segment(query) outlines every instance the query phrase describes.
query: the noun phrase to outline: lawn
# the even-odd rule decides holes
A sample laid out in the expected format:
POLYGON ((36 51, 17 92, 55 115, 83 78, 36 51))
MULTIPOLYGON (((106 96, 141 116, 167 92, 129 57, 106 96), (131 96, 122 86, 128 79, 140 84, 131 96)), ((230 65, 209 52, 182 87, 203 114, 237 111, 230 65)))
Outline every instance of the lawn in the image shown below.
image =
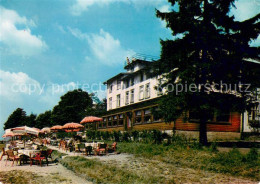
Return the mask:
POLYGON ((122 153, 129 153, 134 155, 134 156, 125 161, 120 159, 116 160, 96 159, 91 159, 80 157, 67 157, 60 161, 64 166, 89 180, 99 183, 198 183, 216 183, 235 182, 233 183, 246 182, 251 183, 260 179, 259 174, 259 156, 256 149, 252 149, 248 154, 242 154, 236 149, 223 153, 218 152, 213 148, 202 148, 196 145, 190 146, 177 146, 173 144, 169 145, 161 145, 146 143, 137 143, 133 142, 129 143, 118 143, 118 151, 122 153))
POLYGON ((70 183, 72 182, 68 180, 63 177, 58 175, 58 173, 50 174, 52 175, 42 176, 38 175, 32 172, 21 171, 19 170, 13 170, 15 171, 1 172, 0 173, 0 183, 9 184, 35 184, 50 183, 57 184, 66 183, 70 183))

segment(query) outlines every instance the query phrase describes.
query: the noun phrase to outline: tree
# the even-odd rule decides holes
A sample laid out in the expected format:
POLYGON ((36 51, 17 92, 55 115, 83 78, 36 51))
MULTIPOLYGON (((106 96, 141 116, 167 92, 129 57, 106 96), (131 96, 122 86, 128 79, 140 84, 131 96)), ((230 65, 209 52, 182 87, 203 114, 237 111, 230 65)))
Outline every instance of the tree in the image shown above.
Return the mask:
POLYGON ((32 113, 31 115, 27 116, 26 117, 25 123, 26 121, 25 125, 31 127, 35 127, 36 125, 36 119, 37 115, 32 113))
POLYGON ((86 113, 85 116, 96 116, 98 117, 103 115, 107 110, 107 100, 105 97, 102 101, 98 100, 100 101, 96 102, 97 103, 92 105, 94 106, 89 108, 88 109, 86 113))
POLYGON ((40 129, 44 128, 45 127, 50 127, 54 125, 51 120, 51 114, 52 114, 50 110, 49 111, 45 111, 45 112, 38 115, 36 119, 36 123, 35 127, 39 128, 40 129))
POLYGON ((21 108, 17 108, 8 118, 6 122, 4 124, 4 129, 14 128, 15 127, 19 126, 26 125, 26 112, 21 108))
POLYGON ((58 105, 57 105, 53 108, 51 118, 53 123, 62 125, 69 122, 80 122, 83 118, 88 108, 92 107, 92 100, 90 96, 87 92, 83 91, 80 89, 75 89, 77 90, 70 91, 61 97, 61 99, 58 105))
POLYGON ((203 145, 207 144, 207 121, 216 113, 229 110, 243 112, 252 101, 247 99, 250 92, 256 88, 255 80, 259 79, 259 73, 254 76, 246 70, 247 63, 244 58, 251 59, 258 58, 259 48, 250 47, 249 43, 252 39, 256 39, 259 34, 259 22, 260 14, 243 22, 235 21, 233 16, 229 16, 230 9, 234 4, 234 0, 169 0, 172 6, 178 4, 178 10, 169 12, 161 12, 157 10, 156 15, 167 23, 167 27, 171 29, 175 40, 161 40, 161 59, 154 63, 152 75, 162 75, 165 80, 161 80, 161 87, 167 88, 167 95, 164 96, 159 106, 163 114, 166 121, 173 121, 182 116, 186 117, 188 112, 193 112, 199 117, 200 127, 200 135, 199 140, 203 145), (235 94, 227 93, 222 92, 223 84, 228 84, 232 92, 236 91, 235 94), (251 84, 250 88, 245 91, 245 85, 240 84, 251 84))

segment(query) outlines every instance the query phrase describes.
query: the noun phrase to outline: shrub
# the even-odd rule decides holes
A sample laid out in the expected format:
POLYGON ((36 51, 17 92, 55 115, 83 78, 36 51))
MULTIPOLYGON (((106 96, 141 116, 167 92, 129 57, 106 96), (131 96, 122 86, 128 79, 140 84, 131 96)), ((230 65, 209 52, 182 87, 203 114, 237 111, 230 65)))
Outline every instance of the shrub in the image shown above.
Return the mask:
POLYGON ((139 139, 139 132, 135 130, 131 132, 132 137, 133 135, 134 141, 138 141, 139 139))
POLYGON ((130 138, 130 134, 128 132, 124 132, 123 135, 123 141, 128 142, 129 142, 130 138))
POLYGON ((115 141, 118 142, 120 141, 120 131, 116 132, 118 131, 113 131, 113 136, 115 141))
POLYGON ((153 142, 157 144, 161 144, 163 139, 162 136, 162 135, 161 131, 157 130, 153 130, 152 133, 152 138, 153 142))
POLYGON ((256 163, 259 157, 258 150, 255 148, 251 148, 249 152, 246 156, 247 161, 251 162, 256 161, 256 163))

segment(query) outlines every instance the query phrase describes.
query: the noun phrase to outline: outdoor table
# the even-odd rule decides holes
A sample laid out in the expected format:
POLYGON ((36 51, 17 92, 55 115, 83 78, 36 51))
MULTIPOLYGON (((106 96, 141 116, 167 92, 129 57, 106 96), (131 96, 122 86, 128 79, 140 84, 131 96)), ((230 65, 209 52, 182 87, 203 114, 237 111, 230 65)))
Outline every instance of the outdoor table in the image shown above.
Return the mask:
POLYGON ((50 143, 52 146, 58 146, 59 145, 59 141, 57 140, 51 140, 50 143))
POLYGON ((36 153, 39 153, 41 151, 39 150, 35 150, 29 149, 31 150, 27 149, 28 150, 24 149, 19 149, 18 151, 18 155, 26 155, 30 157, 30 155, 32 155, 36 153))

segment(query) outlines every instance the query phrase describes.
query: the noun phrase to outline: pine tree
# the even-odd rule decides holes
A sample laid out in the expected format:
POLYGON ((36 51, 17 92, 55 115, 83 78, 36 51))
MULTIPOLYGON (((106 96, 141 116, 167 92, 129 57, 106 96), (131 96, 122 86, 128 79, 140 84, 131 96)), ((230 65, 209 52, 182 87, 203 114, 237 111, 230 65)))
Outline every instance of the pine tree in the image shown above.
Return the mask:
POLYGON ((232 92, 237 87, 247 83, 252 84, 248 90, 253 91, 259 83, 259 72, 248 72, 248 61, 245 60, 258 58, 259 52, 259 48, 251 47, 249 44, 251 40, 256 39, 259 34, 259 22, 260 14, 243 22, 235 21, 234 16, 229 16, 231 7, 234 6, 234 0, 168 0, 173 7, 177 3, 179 8, 170 12, 161 12, 157 10, 156 15, 167 23, 167 27, 172 30, 172 35, 177 39, 161 41, 162 50, 160 60, 154 63, 153 71, 153 75, 163 75, 167 80, 161 81, 163 87, 167 87, 167 94, 162 100, 160 107, 166 121, 173 121, 182 116, 186 117, 188 112, 194 112, 199 119, 200 125, 200 143, 207 144, 207 122, 212 116, 216 112, 229 110, 243 112, 248 104, 254 101, 248 101, 248 92, 245 92, 245 85, 237 91, 236 95, 228 93, 220 93, 221 87, 216 85, 218 92, 213 92, 212 85, 222 83, 231 85, 232 92), (180 91, 181 86, 183 87, 187 86, 192 88, 180 91))

